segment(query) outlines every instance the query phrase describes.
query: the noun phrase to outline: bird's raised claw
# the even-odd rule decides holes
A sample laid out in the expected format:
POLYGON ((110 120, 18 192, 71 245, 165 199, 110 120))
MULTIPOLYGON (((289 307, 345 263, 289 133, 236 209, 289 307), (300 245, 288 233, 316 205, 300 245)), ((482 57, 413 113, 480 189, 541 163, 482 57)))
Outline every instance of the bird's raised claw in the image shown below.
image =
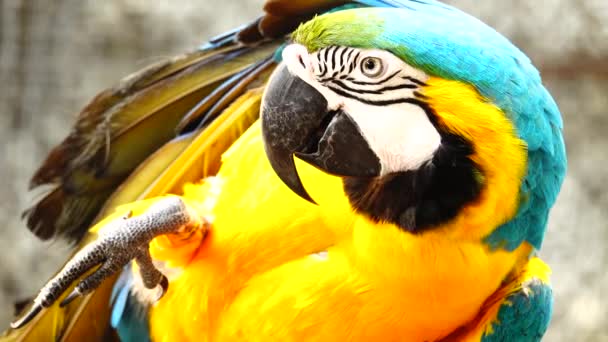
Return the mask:
POLYGON ((148 247, 151 240, 160 235, 179 232, 184 229, 191 230, 204 228, 203 220, 178 197, 168 197, 160 200, 148 208, 146 212, 138 216, 132 217, 131 211, 122 218, 111 222, 100 231, 97 239, 83 248, 72 257, 59 273, 42 288, 29 311, 19 319, 11 324, 12 329, 18 329, 33 319, 43 308, 47 308, 54 304, 64 292, 68 290, 72 283, 97 266, 97 269, 80 281, 74 288, 60 303, 61 307, 67 305, 79 296, 84 295, 99 287, 104 280, 121 270, 128 263, 133 259, 138 264, 143 283, 148 288, 162 287, 159 299, 168 289, 168 279, 154 266, 148 247))

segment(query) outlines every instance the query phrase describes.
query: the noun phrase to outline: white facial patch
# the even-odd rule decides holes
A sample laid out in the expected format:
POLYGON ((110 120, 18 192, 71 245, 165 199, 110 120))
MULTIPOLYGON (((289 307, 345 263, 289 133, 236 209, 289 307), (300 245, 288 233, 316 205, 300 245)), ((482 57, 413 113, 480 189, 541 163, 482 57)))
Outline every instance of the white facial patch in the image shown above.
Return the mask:
POLYGON ((373 49, 368 50, 334 46, 309 54, 304 45, 292 44, 284 48, 283 59, 291 73, 297 76, 312 86, 323 95, 328 102, 328 110, 341 109, 350 116, 357 125, 366 141, 381 161, 381 175, 390 173, 418 169, 424 162, 429 161, 441 143, 441 137, 423 109, 414 102, 420 101, 415 94, 428 78, 425 73, 407 64, 390 52, 373 49))
POLYGON ((364 104, 347 98, 343 107, 345 111, 356 122, 369 145, 379 158, 382 166, 381 175, 390 173, 417 169, 425 162, 431 159, 434 153, 441 144, 441 136, 429 120, 425 112, 417 105, 405 103, 381 107, 364 104))

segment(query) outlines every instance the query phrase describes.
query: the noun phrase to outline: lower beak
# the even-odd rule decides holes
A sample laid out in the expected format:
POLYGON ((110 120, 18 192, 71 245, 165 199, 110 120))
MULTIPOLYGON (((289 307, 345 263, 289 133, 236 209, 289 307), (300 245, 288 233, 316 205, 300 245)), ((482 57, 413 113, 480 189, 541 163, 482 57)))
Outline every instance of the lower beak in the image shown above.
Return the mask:
POLYGON ((302 184, 295 166, 293 155, 330 174, 351 177, 373 177, 379 175, 381 170, 380 161, 376 154, 372 151, 357 125, 348 114, 341 110, 329 111, 328 102, 320 92, 297 76, 292 75, 283 63, 274 73, 266 89, 262 103, 262 131, 266 153, 272 167, 279 177, 290 189, 303 198, 314 203, 302 184))

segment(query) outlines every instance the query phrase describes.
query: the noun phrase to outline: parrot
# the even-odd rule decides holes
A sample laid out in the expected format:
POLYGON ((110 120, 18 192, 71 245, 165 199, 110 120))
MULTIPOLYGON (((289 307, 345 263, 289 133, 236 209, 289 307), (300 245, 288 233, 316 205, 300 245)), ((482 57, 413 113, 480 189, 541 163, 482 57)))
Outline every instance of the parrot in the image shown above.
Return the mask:
POLYGON ((539 341, 549 326, 553 303, 549 267, 539 255, 549 216, 567 170, 561 113, 529 58, 496 30, 454 7, 436 0, 266 0, 260 18, 212 39, 189 52, 156 63, 133 74, 96 96, 81 112, 66 139, 51 151, 31 180, 30 187, 46 186, 49 191, 24 213, 28 228, 41 239, 66 239, 75 249, 67 262, 20 311, 1 341, 83 340, 160 341, 539 341))

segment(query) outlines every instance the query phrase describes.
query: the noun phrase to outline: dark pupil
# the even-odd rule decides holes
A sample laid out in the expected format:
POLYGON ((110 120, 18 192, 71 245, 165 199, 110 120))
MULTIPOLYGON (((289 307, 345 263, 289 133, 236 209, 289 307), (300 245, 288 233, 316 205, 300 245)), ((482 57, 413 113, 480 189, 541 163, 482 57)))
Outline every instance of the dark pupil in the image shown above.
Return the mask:
POLYGON ((373 70, 375 68, 376 64, 375 60, 369 59, 365 62, 365 68, 368 70, 373 70))

